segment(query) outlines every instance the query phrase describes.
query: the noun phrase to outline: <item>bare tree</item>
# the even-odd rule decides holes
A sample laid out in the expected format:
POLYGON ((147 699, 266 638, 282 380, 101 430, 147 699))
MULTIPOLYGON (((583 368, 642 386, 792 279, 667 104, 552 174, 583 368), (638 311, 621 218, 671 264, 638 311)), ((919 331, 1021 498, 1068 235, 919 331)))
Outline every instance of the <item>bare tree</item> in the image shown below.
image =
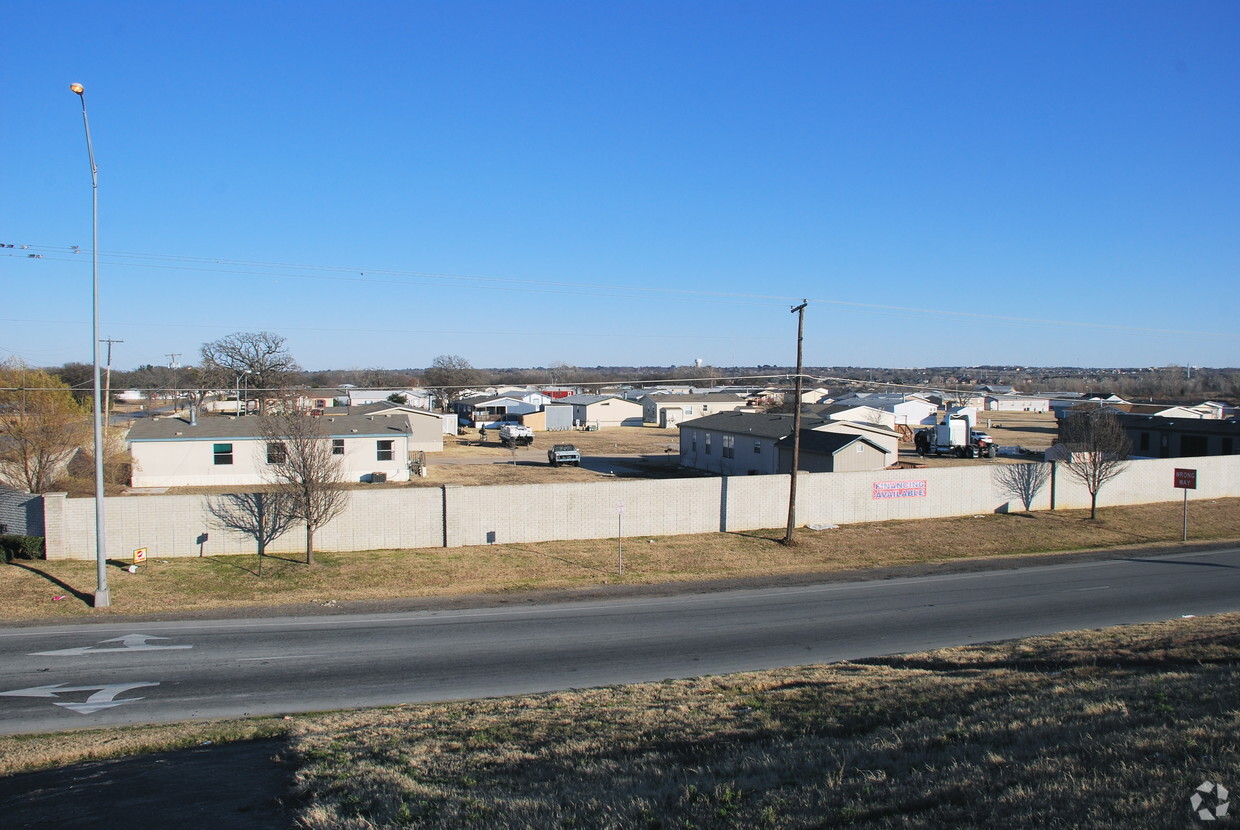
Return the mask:
POLYGON ((871 410, 864 414, 864 423, 876 426, 884 426, 884 411, 873 407, 866 407, 871 410))
POLYGON ((944 408, 949 410, 951 402, 960 407, 969 407, 974 399, 978 394, 964 386, 957 385, 952 391, 950 396, 946 396, 944 403, 944 408))
POLYGON ((239 377, 246 374, 248 386, 256 391, 260 416, 266 411, 266 399, 282 390, 292 382, 294 373, 300 372, 300 367, 287 350, 285 337, 269 332, 238 332, 201 346, 202 365, 200 369, 207 373, 217 388, 229 389, 239 377))
POLYGON ((1032 503, 1050 479, 1051 464, 1037 462, 1005 465, 994 468, 993 479, 999 490, 1006 496, 1020 500, 1026 512, 1030 511, 1032 503))
POLYGON ((556 385, 575 382, 580 375, 580 370, 575 366, 563 361, 554 361, 548 369, 548 374, 551 384, 556 385))
POLYGON ((173 369, 164 366, 147 364, 138 367, 129 373, 131 383, 141 390, 147 407, 151 409, 158 408, 165 398, 173 399, 175 382, 173 369))
POLYGON ((280 489, 267 492, 235 493, 212 497, 208 500, 207 509, 218 527, 240 532, 254 539, 257 543, 258 575, 262 575, 264 558, 266 547, 288 531, 297 520, 292 508, 292 502, 288 494, 280 489))
POLYGON ((75 399, 69 387, 57 378, 41 370, 32 369, 19 362, 0 363, 0 478, 32 493, 43 493, 53 489, 64 475, 69 461, 87 439, 90 425, 86 410, 75 399))
POLYGON ((342 512, 347 505, 349 493, 343 486, 342 456, 333 454, 331 440, 321 426, 322 419, 286 410, 260 417, 259 432, 264 441, 269 482, 289 498, 291 515, 306 525, 306 564, 313 564, 314 533, 342 512))
POLYGON ((424 382, 434 393, 442 409, 446 409, 450 403, 458 399, 466 388, 484 383, 486 376, 482 371, 474 368, 468 360, 456 355, 442 355, 435 358, 431 366, 423 374, 424 382))
POLYGON ((1098 493, 1106 483, 1122 473, 1128 466, 1131 444, 1115 413, 1104 407, 1073 412, 1062 422, 1060 443, 1064 444, 1068 454, 1062 463, 1065 470, 1085 486, 1091 497, 1091 519, 1095 519, 1098 493))

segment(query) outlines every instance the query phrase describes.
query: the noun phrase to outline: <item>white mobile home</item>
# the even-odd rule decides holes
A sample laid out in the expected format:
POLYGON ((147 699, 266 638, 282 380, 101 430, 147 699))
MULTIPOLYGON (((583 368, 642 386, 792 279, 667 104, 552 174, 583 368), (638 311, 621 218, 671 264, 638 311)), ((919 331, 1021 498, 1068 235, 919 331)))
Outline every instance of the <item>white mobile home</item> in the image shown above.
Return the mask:
MULTIPOLYGON (((196 423, 180 418, 158 418, 136 421, 126 438, 133 460, 132 487, 150 487, 264 485, 270 481, 267 471, 279 450, 261 438, 258 417, 216 417, 199 418, 196 423)), ((345 481, 409 481, 409 420, 399 415, 306 416, 317 418, 326 439, 331 441, 333 454, 340 457, 345 481)))

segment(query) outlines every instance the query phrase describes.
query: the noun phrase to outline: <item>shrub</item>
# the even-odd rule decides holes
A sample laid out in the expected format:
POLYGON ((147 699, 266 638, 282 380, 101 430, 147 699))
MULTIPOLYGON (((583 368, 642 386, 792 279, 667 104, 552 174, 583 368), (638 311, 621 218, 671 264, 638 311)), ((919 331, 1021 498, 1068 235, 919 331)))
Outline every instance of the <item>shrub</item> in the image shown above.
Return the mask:
POLYGON ((5 563, 9 563, 16 559, 36 560, 44 558, 44 538, 37 536, 31 536, 9 534, 0 536, 0 555, 5 563))

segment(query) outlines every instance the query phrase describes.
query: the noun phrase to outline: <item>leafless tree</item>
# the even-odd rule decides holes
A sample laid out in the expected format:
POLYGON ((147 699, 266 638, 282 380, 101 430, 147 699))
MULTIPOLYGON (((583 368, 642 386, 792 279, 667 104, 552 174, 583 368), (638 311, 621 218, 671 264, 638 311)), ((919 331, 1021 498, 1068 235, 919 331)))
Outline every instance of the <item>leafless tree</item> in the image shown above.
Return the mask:
POLYGON ((1219 388, 1225 397, 1233 399, 1240 398, 1240 372, 1230 372, 1220 376, 1219 388))
POLYGON ((264 558, 266 547, 288 531, 297 521, 289 494, 279 489, 267 492, 235 493, 212 497, 208 500, 207 510, 218 527, 240 532, 254 539, 257 543, 258 565, 258 576, 262 575, 264 558))
POLYGON ((44 371, 32 369, 18 362, 0 363, 0 479, 32 493, 44 493, 54 488, 65 474, 68 462, 88 438, 90 423, 86 411, 63 382, 44 371))
POLYGON ((1124 471, 1128 466, 1131 444, 1115 413, 1105 407, 1072 412, 1061 426, 1061 442, 1069 454, 1063 463, 1065 471, 1084 485, 1091 496, 1091 519, 1096 518, 1097 495, 1104 485, 1124 471))
POLYGON ((554 361, 548 368, 548 374, 550 381, 553 385, 565 384, 574 382, 580 377, 581 373, 577 367, 564 361, 554 361))
POLYGON ((1034 500, 1050 479, 1051 465, 1046 463, 1022 463, 998 466, 993 471, 993 478, 998 489, 1006 496, 1020 500, 1026 512, 1030 511, 1034 500))
POLYGON ((864 413, 864 423, 876 426, 884 426, 884 411, 873 407, 866 407, 871 411, 864 413))
POLYGON ((300 371, 300 367, 286 348, 286 338, 270 332, 238 332, 201 346, 202 369, 216 388, 227 389, 233 386, 238 377, 247 375, 248 387, 256 391, 260 416, 266 411, 266 398, 273 396, 292 382, 294 374, 300 371))
POLYGON ((972 405, 972 401, 977 397, 978 393, 966 387, 957 385, 952 389, 951 393, 944 402, 944 408, 947 409, 953 404, 960 407, 968 407, 972 405))
POLYGON ((475 369, 467 359, 456 355, 442 355, 435 358, 431 367, 425 370, 423 376, 425 385, 433 391, 441 408, 446 409, 448 405, 459 398, 466 388, 484 383, 486 376, 481 370, 475 369))
POLYGON ((288 410, 261 416, 258 430, 265 443, 267 477, 272 484, 289 499, 291 515, 304 524, 306 529, 306 564, 313 564, 314 533, 342 512, 347 505, 349 494, 343 485, 342 457, 333 453, 331 439, 321 427, 322 419, 288 410))
POLYGON ((153 409, 158 408, 164 399, 172 399, 175 384, 173 370, 165 366, 147 364, 138 367, 129 373, 131 382, 140 390, 148 408, 153 409))
MULTIPOLYGON (((123 429, 106 426, 103 433, 104 465, 104 476, 105 484, 123 486, 131 483, 133 460, 126 446, 123 429)), ((84 437, 82 450, 73 454, 66 469, 71 480, 58 484, 71 492, 83 490, 88 481, 93 494, 94 460, 94 451, 93 442, 84 437)))

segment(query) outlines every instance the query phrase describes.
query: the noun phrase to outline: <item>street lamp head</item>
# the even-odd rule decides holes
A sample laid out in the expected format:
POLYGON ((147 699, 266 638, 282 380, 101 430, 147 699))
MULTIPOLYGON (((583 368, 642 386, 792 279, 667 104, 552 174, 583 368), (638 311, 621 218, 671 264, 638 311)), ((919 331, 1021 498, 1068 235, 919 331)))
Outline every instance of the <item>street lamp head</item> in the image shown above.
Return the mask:
POLYGON ((84 88, 82 84, 78 83, 74 83, 70 85, 71 91, 80 96, 84 94, 84 88))

